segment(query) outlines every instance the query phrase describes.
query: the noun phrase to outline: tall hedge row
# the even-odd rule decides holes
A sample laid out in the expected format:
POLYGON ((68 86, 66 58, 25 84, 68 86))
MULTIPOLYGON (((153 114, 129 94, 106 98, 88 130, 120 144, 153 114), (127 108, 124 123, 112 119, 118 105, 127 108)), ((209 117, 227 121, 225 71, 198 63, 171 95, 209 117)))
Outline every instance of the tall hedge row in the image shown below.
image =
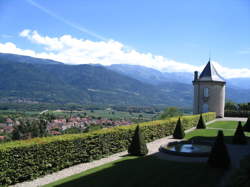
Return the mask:
MULTIPOLYGON (((86 162, 93 160, 102 158, 112 154, 126 150, 133 136, 136 125, 132 125, 128 126, 123 126, 106 129, 102 129, 91 133, 75 134, 71 134, 41 138, 36 138, 28 140, 17 141, 6 143, 0 145, 0 185, 12 184, 35 178, 50 173, 54 172, 73 165, 86 162)), ((145 137, 145 141, 149 142, 172 134, 175 127, 176 122, 179 118, 171 118, 166 120, 160 120, 142 123, 140 125, 145 137)), ((184 130, 195 126, 199 119, 199 115, 192 116, 185 116, 182 118, 184 130)), ((207 113, 203 115, 205 121, 209 121, 215 119, 215 113, 207 113)))
POLYGON ((239 110, 240 111, 236 110, 225 110, 225 117, 249 117, 250 115, 250 111, 246 110, 245 111, 239 110))

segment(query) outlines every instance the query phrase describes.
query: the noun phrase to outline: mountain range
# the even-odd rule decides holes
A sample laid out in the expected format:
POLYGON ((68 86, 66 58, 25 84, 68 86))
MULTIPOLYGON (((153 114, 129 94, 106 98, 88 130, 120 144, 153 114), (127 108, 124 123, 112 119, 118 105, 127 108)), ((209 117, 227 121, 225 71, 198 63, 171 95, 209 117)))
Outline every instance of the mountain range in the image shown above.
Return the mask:
MULTIPOLYGON (((104 105, 131 105, 150 106, 154 105, 171 106, 192 107, 192 87, 191 83, 193 75, 190 73, 173 73, 161 72, 147 67, 121 64, 108 66, 83 64, 85 65, 68 65, 55 61, 47 59, 42 59, 19 55, 0 53, 0 102, 53 103, 64 104, 68 103, 104 105)), ((227 98, 236 102, 245 102, 250 101, 250 90, 249 85, 244 87, 241 83, 249 81, 246 79, 237 79, 232 81, 230 79, 227 89, 227 98)))

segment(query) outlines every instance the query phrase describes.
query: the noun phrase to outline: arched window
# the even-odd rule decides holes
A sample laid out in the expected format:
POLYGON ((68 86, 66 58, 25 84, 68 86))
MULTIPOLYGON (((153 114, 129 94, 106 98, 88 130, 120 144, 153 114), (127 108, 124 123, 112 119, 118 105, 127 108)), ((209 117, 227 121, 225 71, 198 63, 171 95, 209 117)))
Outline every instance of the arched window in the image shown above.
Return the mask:
POLYGON ((202 112, 205 113, 209 112, 208 108, 208 104, 204 103, 206 104, 203 104, 202 108, 202 112))

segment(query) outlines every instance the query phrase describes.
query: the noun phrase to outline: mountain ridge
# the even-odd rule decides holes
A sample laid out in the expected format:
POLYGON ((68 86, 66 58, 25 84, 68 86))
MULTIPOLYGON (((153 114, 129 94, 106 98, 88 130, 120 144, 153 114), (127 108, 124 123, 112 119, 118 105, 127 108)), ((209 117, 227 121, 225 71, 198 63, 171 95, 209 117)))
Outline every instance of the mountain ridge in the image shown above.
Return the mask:
MULTIPOLYGON (((67 65, 63 63, 46 59, 42 59, 25 56, 8 54, 0 54, 0 102, 25 102, 56 103, 65 104, 63 103, 118 105, 144 105, 149 106, 158 105, 171 106, 192 107, 193 88, 191 84, 192 76, 188 73, 183 76, 179 73, 158 73, 160 72, 151 68, 130 65, 126 68, 127 65, 115 65, 111 66, 93 65, 84 64, 80 65, 67 65)), ((236 102, 245 102, 250 100, 249 90, 245 89, 241 89, 234 87, 227 88, 227 98, 236 102)))

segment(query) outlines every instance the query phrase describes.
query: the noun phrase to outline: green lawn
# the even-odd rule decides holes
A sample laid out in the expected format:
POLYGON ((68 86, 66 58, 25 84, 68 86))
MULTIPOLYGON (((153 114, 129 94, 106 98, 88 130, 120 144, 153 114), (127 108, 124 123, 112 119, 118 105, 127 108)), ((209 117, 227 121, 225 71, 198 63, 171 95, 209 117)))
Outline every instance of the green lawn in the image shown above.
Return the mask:
MULTIPOLYGON (((236 121, 220 121, 216 122, 207 126, 209 128, 214 128, 229 129, 236 129, 238 124, 238 122, 236 121)), ((244 125, 244 123, 241 124, 244 125)))
MULTIPOLYGON (((216 122, 211 124, 207 126, 207 129, 197 129, 186 134, 185 139, 190 140, 190 139, 200 141, 213 141, 217 135, 219 129, 223 130, 224 135, 224 139, 226 143, 230 143, 232 142, 232 138, 235 132, 236 131, 231 129, 236 129, 238 122, 234 121, 219 121, 221 122, 216 122), (217 129, 208 129, 210 128, 219 128, 217 129)), ((249 141, 250 139, 250 133, 246 133, 245 131, 245 135, 248 136, 249 141)), ((244 123, 241 124, 244 125, 244 123)))
POLYGON ((46 186, 46 187, 57 186, 63 186, 61 187, 71 186, 75 187, 80 186, 85 187, 137 187, 141 186, 146 187, 196 187, 197 185, 200 187, 213 187, 219 180, 223 173, 221 170, 208 168, 206 164, 188 163, 182 163, 172 162, 165 160, 161 160, 154 156, 148 156, 140 158, 136 157, 131 157, 127 156, 120 160, 109 163, 96 168, 94 168, 76 175, 71 176, 62 180, 57 181, 46 186))

